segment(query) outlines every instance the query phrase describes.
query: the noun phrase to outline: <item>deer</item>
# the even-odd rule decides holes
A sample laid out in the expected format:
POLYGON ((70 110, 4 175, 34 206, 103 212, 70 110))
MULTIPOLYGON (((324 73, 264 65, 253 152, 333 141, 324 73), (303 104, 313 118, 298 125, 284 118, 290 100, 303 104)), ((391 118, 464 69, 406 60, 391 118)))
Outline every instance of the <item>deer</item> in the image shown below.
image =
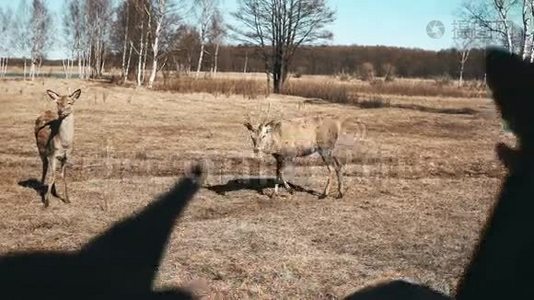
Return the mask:
POLYGON ((67 159, 71 154, 74 135, 74 122, 73 105, 81 94, 81 90, 79 89, 69 95, 62 95, 50 90, 45 91, 48 96, 57 106, 57 113, 48 110, 40 114, 36 120, 34 129, 37 147, 42 163, 42 173, 41 182, 43 189, 41 192, 42 198, 45 208, 49 206, 51 194, 60 199, 65 203, 70 203, 67 186, 66 173, 67 159), (61 175, 64 185, 64 197, 59 196, 56 189, 56 170, 59 164, 61 171, 61 175))
MULTIPOLYGON (((534 281, 534 219, 532 215, 534 210, 534 127, 531 123, 534 117, 534 64, 523 61, 519 56, 497 49, 489 49, 486 58, 487 83, 491 90, 493 98, 502 117, 508 124, 517 139, 517 144, 514 148, 504 143, 498 143, 495 150, 498 158, 508 171, 503 181, 499 195, 480 235, 479 240, 455 290, 454 299, 461 300, 484 299, 531 299, 533 294, 531 286, 534 281)), ((363 300, 370 299, 406 299, 435 300, 452 298, 424 286, 399 280, 388 283, 382 283, 373 287, 367 287, 347 297, 347 299, 363 300)))
POLYGON ((342 129, 342 121, 321 117, 305 118, 307 117, 288 120, 270 120, 262 122, 255 127, 248 121, 243 124, 250 133, 253 146, 253 150, 256 156, 261 156, 262 153, 272 155, 276 161, 276 174, 277 182, 275 185, 273 196, 278 196, 280 181, 289 193, 293 195, 293 190, 289 185, 284 176, 284 170, 287 165, 287 163, 298 157, 304 157, 317 152, 321 157, 328 170, 328 178, 323 193, 318 197, 322 199, 326 198, 329 193, 334 170, 337 176, 338 188, 338 192, 335 198, 343 198, 342 164, 339 159, 333 155, 333 151, 342 129))

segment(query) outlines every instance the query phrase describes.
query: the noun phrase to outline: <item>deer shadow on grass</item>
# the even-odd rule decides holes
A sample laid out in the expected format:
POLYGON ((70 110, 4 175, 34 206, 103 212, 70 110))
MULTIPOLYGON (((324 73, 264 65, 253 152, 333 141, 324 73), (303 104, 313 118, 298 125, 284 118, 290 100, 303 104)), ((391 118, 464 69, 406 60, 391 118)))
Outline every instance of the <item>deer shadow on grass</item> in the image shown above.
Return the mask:
POLYGON ((43 186, 43 185, 38 179, 34 178, 29 178, 31 179, 23 180, 18 182, 18 185, 22 187, 32 189, 36 192, 40 194, 42 192, 43 186))
POLYGON ((105 232, 91 240, 77 251, 46 251, 9 253, 0 257, 0 299, 192 299, 192 294, 188 291, 178 288, 170 288, 160 291, 153 291, 153 284, 171 233, 177 219, 199 188, 204 178, 204 170, 199 166, 194 168, 168 192, 164 194, 138 213, 118 222, 105 232))
MULTIPOLYGON (((31 189, 35 191, 41 197, 41 201, 43 204, 45 203, 44 198, 46 191, 48 186, 37 179, 35 178, 31 178, 26 180, 20 181, 19 180, 18 185, 22 187, 31 189)), ((60 198, 55 185, 52 188, 51 192, 54 197, 60 198)))
MULTIPOLYGON (((274 177, 249 177, 245 178, 238 178, 227 181, 225 184, 215 185, 206 186, 205 188, 216 193, 220 195, 226 196, 226 193, 230 192, 246 190, 254 191, 261 195, 265 195, 265 189, 271 188, 275 188, 276 184, 282 184, 282 182, 278 180, 274 177)), ((289 182, 288 181, 289 186, 296 192, 300 192, 307 193, 314 196, 318 196, 322 193, 309 189, 307 189, 299 185, 289 182)))

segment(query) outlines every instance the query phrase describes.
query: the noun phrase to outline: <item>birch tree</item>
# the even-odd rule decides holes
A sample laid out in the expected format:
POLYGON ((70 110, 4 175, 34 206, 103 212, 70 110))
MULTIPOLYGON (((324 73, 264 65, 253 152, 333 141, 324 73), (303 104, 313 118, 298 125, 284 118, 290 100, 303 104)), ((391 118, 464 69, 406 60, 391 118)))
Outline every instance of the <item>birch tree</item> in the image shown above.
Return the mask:
POLYGON ((40 70, 46 49, 50 46, 52 19, 49 10, 46 5, 46 1, 42 0, 32 0, 31 41, 31 67, 30 74, 32 81, 35 77, 36 73, 40 70))
POLYGON ((10 8, 6 8, 4 11, 0 6, 0 77, 4 77, 6 76, 9 59, 11 52, 10 48, 12 44, 12 32, 11 28, 13 25, 12 12, 10 8))
POLYGON ((12 40, 11 46, 13 51, 13 54, 23 59, 23 79, 26 80, 27 70, 27 60, 31 55, 31 9, 26 0, 21 0, 16 10, 14 23, 13 21, 11 40, 12 40))
POLYGON ((91 77, 98 78, 102 76, 105 64, 107 48, 107 44, 109 41, 109 33, 112 13, 111 4, 111 0, 85 0, 85 24, 88 35, 88 42, 89 52, 87 55, 88 63, 91 73, 91 77))
POLYGON ((463 86, 465 66, 470 56, 471 52, 474 47, 479 46, 479 41, 477 40, 476 27, 471 25, 467 25, 457 29, 455 33, 455 46, 458 51, 459 55, 459 74, 458 85, 463 86))
POLYGON ((511 13, 521 0, 495 0, 473 1, 466 0, 463 5, 464 12, 469 21, 472 21, 485 30, 497 35, 497 37, 500 41, 510 52, 514 52, 514 45, 512 39, 513 38, 512 34, 512 18, 511 13))
POLYGON ((79 78, 83 78, 82 67, 82 55, 83 51, 82 47, 84 35, 84 28, 81 3, 80 0, 66 0, 64 3, 63 27, 63 31, 65 43, 65 47, 70 51, 70 61, 77 60, 78 64, 78 74, 79 78))
POLYGON ((226 31, 222 14, 219 9, 216 9, 211 19, 210 26, 208 32, 209 39, 210 43, 214 45, 212 65, 211 71, 213 75, 216 75, 218 68, 218 64, 219 50, 224 38, 226 31))
POLYGON ((156 0, 152 7, 153 18, 155 26, 152 43, 151 42, 152 50, 152 67, 151 72, 148 83, 148 88, 152 88, 156 75, 158 67, 158 61, 159 47, 160 37, 165 20, 165 17, 168 12, 168 4, 166 0, 156 0))
POLYGON ((209 35, 208 29, 217 10, 218 0, 197 0, 194 5, 194 9, 197 20, 198 26, 198 31, 200 34, 200 48, 198 60, 196 73, 196 77, 198 77, 200 73, 205 52, 205 48, 208 41, 209 35))

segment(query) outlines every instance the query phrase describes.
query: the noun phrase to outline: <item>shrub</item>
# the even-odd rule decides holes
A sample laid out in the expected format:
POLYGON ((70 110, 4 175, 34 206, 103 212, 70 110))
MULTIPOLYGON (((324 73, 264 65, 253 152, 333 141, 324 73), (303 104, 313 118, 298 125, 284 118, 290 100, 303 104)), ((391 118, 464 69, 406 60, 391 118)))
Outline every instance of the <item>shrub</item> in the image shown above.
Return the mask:
POLYGON ((396 76, 396 70, 395 66, 389 63, 387 63, 382 66, 382 67, 384 75, 384 81, 389 82, 394 81, 396 76))
POLYGON ((211 77, 197 79, 188 77, 182 77, 171 80, 168 80, 167 82, 156 87, 159 90, 165 90, 183 93, 207 93, 218 96, 222 94, 226 96, 235 95, 242 95, 242 96, 250 99, 254 99, 261 95, 268 95, 268 89, 264 81, 249 79, 237 79, 209 78, 211 77))
POLYGON ((374 79, 375 74, 375 70, 373 64, 369 62, 364 62, 366 63, 361 64, 359 68, 358 69, 359 76, 361 80, 366 81, 370 81, 374 79))
POLYGON ((337 75, 339 76, 336 77, 338 77, 340 81, 350 81, 351 78, 350 75, 344 72, 341 73, 337 75))
POLYGON ((371 98, 366 100, 358 100, 354 103, 358 106, 362 108, 369 109, 378 108, 391 107, 391 103, 389 99, 384 99, 380 97, 375 96, 371 98))
POLYGON ((350 89, 347 85, 343 84, 337 84, 333 82, 319 83, 315 83, 311 84, 308 82, 288 82, 285 87, 282 93, 288 95, 298 96, 308 98, 315 98, 320 99, 331 102, 338 103, 351 103, 351 94, 350 89))

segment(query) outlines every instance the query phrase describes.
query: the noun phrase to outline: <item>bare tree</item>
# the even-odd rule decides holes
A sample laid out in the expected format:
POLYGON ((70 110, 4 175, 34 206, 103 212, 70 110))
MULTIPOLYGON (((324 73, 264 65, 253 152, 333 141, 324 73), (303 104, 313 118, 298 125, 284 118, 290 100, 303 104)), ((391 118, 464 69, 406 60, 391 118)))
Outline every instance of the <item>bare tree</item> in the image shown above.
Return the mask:
MULTIPOLYGON (((528 49, 531 63, 534 62, 534 0, 524 0, 526 3, 527 8, 526 10, 531 13, 530 14, 529 18, 530 22, 530 26, 529 28, 531 32, 530 33, 530 49, 528 49)), ((526 58, 525 56, 524 59, 526 58)))
POLYGON ((30 74, 32 81, 35 77, 36 73, 41 67, 46 48, 50 45, 50 39, 52 20, 49 10, 46 5, 46 0, 33 0, 32 5, 31 37, 31 42, 32 46, 31 51, 31 67, 30 74))
POLYGON ((148 87, 151 89, 155 80, 158 69, 160 51, 161 35, 167 33, 169 28, 170 27, 175 25, 179 22, 179 18, 174 13, 175 7, 171 1, 163 0, 155 0, 152 6, 152 19, 154 23, 154 29, 153 38, 151 43, 152 49, 152 67, 151 72, 148 83, 148 87))
POLYGON ((208 36, 209 36, 210 43, 214 45, 214 52, 213 56, 211 72, 216 75, 218 68, 218 62, 219 52, 220 46, 223 41, 226 31, 222 14, 218 8, 214 13, 211 20, 209 30, 208 36))
POLYGON ((521 37, 521 55, 523 60, 527 60, 531 54, 530 49, 532 42, 532 31, 531 33, 532 25, 532 13, 531 11, 534 0, 521 0, 521 16, 522 20, 521 37))
POLYGON ((454 35, 455 46, 458 51, 460 63, 459 76, 458 85, 463 86, 465 66, 470 56, 472 49, 478 45, 480 41, 477 39, 476 24, 468 23, 461 27, 456 29, 454 35))
POLYGON ((11 9, 7 8, 4 11, 0 6, 0 77, 4 77, 6 76, 9 59, 11 52, 11 42, 10 38, 12 37, 11 32, 12 22, 13 22, 11 9))
POLYGON ((72 60, 78 60, 78 74, 79 78, 83 78, 82 59, 84 50, 83 47, 85 35, 83 8, 80 0, 65 0, 64 7, 63 26, 63 30, 66 48, 70 50, 70 56, 72 60))
POLYGON ((16 10, 15 17, 12 28, 11 41, 11 46, 13 50, 15 55, 22 58, 23 62, 23 77, 26 81, 27 69, 27 59, 31 57, 32 41, 31 39, 32 35, 31 28, 32 16, 31 9, 26 0, 21 0, 16 10))
POLYGON ((89 51, 87 58, 89 62, 89 67, 91 71, 91 76, 97 78, 101 77, 104 69, 107 48, 106 45, 109 41, 109 33, 112 13, 111 4, 111 0, 85 0, 86 29, 88 33, 89 51))
POLYGON ((489 32, 497 34, 498 38, 509 51, 513 53, 514 47, 512 37, 513 39, 511 13, 514 8, 518 4, 520 0, 495 0, 473 1, 466 0, 463 5, 463 10, 469 21, 473 21, 481 27, 489 32))
POLYGON ((194 26, 182 24, 170 35, 170 41, 166 51, 168 56, 171 58, 177 73, 187 73, 191 72, 193 65, 193 59, 195 54, 200 46, 200 35, 194 26))
POLYGON ((275 93, 280 93, 287 78, 293 57, 297 48, 303 44, 319 42, 332 37, 332 33, 324 28, 335 20, 335 13, 327 4, 327 0, 241 0, 237 11, 232 15, 243 25, 243 29, 235 27, 233 29, 242 41, 253 44, 260 48, 265 63, 266 71, 270 70, 273 77, 273 87, 275 93))
POLYGON ((218 0, 198 0, 194 2, 194 9, 198 24, 198 30, 200 34, 200 50, 198 60, 196 73, 196 77, 198 77, 200 73, 204 56, 206 44, 207 44, 209 36, 209 28, 214 16, 217 14, 218 8, 218 0))

